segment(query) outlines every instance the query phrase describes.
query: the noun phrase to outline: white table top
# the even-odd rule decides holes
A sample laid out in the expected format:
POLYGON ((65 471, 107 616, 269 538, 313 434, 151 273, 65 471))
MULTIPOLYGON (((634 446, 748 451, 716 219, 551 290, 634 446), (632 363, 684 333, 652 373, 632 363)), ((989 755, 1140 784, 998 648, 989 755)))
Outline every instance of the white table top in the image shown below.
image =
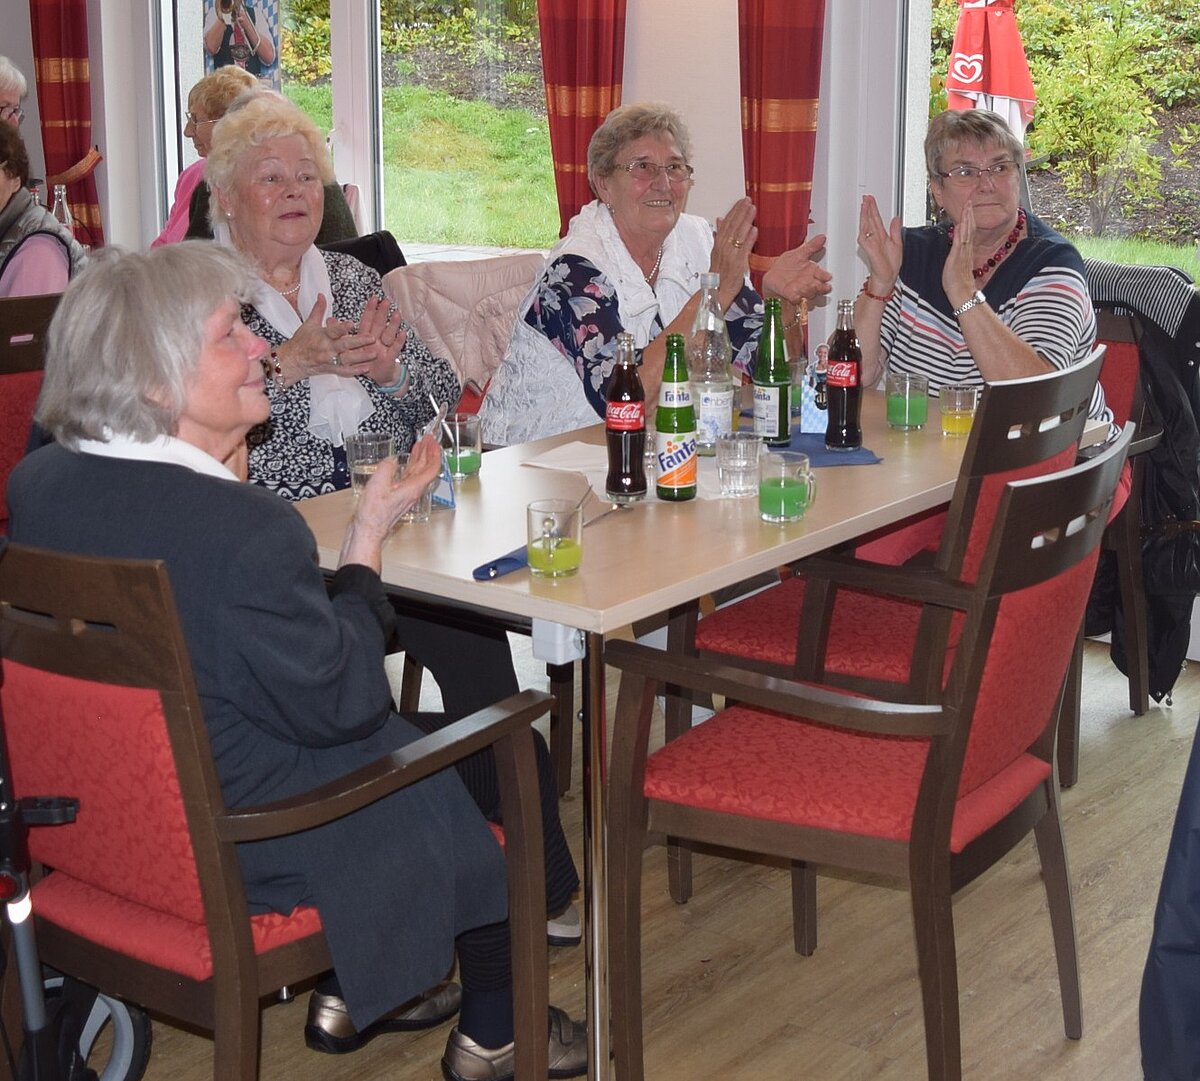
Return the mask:
MULTIPOLYGON (((435 508, 430 522, 398 526, 383 550, 382 579, 393 588, 478 609, 547 620, 603 635, 671 607, 949 501, 967 439, 941 436, 935 403, 931 402, 930 423, 923 432, 899 433, 885 427, 883 393, 868 390, 863 405, 864 444, 883 460, 881 464, 819 468, 817 500, 802 521, 781 526, 760 521, 755 500, 695 500, 680 504, 663 503, 652 497, 585 527, 583 565, 578 576, 559 580, 536 579, 524 569, 487 582, 474 581, 471 570, 525 542, 525 506, 533 499, 560 496, 579 498, 586 483, 580 475, 523 465, 552 447, 575 441, 603 443, 603 426, 486 453, 479 476, 460 485, 456 509, 435 508)), ((300 502, 297 506, 317 538, 321 567, 334 568, 354 498, 348 490, 300 502)), ((704 459, 701 468, 716 469, 713 459, 704 459)))

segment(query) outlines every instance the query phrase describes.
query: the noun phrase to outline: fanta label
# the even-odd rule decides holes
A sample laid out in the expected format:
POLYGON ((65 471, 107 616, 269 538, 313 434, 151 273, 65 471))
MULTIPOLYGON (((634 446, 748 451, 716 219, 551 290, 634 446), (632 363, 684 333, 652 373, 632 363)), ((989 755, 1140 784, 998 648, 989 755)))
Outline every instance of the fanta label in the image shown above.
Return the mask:
POLYGON ((628 402, 608 402, 606 406, 605 423, 607 429, 618 431, 635 431, 645 428, 645 403, 641 401, 632 401, 628 402))
POLYGON ((692 405, 693 401, 689 383, 663 383, 660 388, 660 394, 659 403, 660 407, 683 407, 692 405))
POLYGON ((668 433, 658 432, 656 436, 657 482, 659 487, 680 488, 695 485, 697 481, 697 462, 695 433, 668 433))
POLYGON ((830 359, 828 363, 827 384, 831 387, 852 387, 858 385, 859 365, 853 361, 839 361, 830 359))

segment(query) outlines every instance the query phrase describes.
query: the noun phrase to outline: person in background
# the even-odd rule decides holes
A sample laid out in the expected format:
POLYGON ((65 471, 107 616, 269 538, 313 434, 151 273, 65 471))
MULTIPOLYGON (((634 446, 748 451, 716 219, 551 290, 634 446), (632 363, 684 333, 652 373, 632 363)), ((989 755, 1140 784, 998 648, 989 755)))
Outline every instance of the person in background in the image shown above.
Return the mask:
MULTIPOLYGON (((873 196, 863 197, 857 240, 870 271, 855 304, 855 325, 862 346, 864 386, 876 384, 887 367, 927 375, 932 389, 958 382, 975 384, 1036 374, 1086 361, 1094 345, 1097 326, 1080 255, 1068 241, 1018 205, 1024 148, 998 113, 973 109, 943 112, 930 123, 924 146, 930 190, 944 220, 935 226, 904 229, 898 217, 886 225, 873 196)), ((1089 410, 1094 418, 1111 420, 1098 385, 1089 410)))
MULTIPOLYGON (((745 374, 752 363, 762 322, 762 300, 747 279, 748 260, 757 236, 751 200, 739 199, 713 229, 704 219, 683 213, 693 182, 691 139, 679 114, 662 104, 627 104, 612 111, 593 135, 588 150, 589 181, 597 198, 572 219, 566 236, 551 249, 545 268, 519 310, 508 350, 482 405, 484 440, 505 445, 595 424, 602 416, 619 333, 632 332, 641 358, 640 374, 648 402, 655 402, 665 361, 665 335, 690 332, 699 300, 699 274, 710 271, 720 274, 720 299, 727 318, 736 368, 745 374)), ((767 294, 782 297, 786 325, 798 346, 799 302, 829 292, 830 275, 811 260, 826 239, 819 235, 778 258, 763 279, 767 294)))
POLYGON ((229 107, 241 94, 257 85, 255 78, 243 69, 232 65, 205 76, 194 85, 189 93, 183 135, 191 139, 199 158, 180 173, 175 188, 172 206, 162 231, 150 247, 181 241, 187 234, 192 196, 197 187, 203 183, 204 159, 208 154, 213 128, 229 107))
POLYGON ((29 177, 29 162, 24 142, 16 125, 0 123, 0 297, 26 296, 63 292, 68 282, 86 263, 87 255, 72 233, 39 204, 27 188, 29 177))
POLYGON ((254 10, 241 0, 216 0, 214 8, 209 14, 204 33, 204 44, 206 52, 213 57, 216 68, 232 65, 246 70, 255 77, 261 76, 274 64, 276 57, 275 43, 268 29, 259 27, 254 10))
MULTIPOLYGON (((57 440, 22 459, 8 482, 11 540, 62 552, 165 561, 191 661, 222 792, 229 807, 260 804, 309 792, 419 739, 423 732, 393 710, 383 660, 393 614, 380 582, 381 548, 394 524, 438 472, 441 451, 431 437, 418 441, 403 472, 392 458, 382 465, 356 502, 335 575, 327 587, 318 567, 313 537, 293 506, 238 478, 224 465, 269 411, 262 362, 269 348, 240 318, 257 280, 238 253, 212 244, 184 243, 133 255, 106 249, 67 291, 52 323, 37 418, 57 440)), ((335 966, 317 985, 325 1016, 341 1021, 320 1050, 350 1051, 380 1032, 435 1026, 462 1010, 442 1058, 444 1076, 462 1081, 500 1080, 513 1075, 512 981, 503 853, 458 772, 446 770, 341 819, 295 835, 237 846, 250 911, 288 913, 303 903, 317 907, 335 966), (462 986, 441 983, 457 952, 462 986)), ((565 1078, 587 1070, 584 1026, 552 1007, 548 1028, 552 1069, 565 1078)))
POLYGON ((24 116, 21 104, 27 93, 27 80, 23 74, 7 56, 0 55, 0 121, 18 128, 24 116))

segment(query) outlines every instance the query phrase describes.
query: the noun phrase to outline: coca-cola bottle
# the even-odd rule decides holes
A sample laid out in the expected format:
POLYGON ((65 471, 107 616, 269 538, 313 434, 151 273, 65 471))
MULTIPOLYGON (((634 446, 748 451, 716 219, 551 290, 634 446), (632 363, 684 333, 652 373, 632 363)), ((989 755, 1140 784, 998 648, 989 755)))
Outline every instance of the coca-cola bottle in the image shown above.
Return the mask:
POLYGON ((647 493, 645 469, 645 394, 638 371, 633 336, 627 333, 617 335, 616 364, 610 376, 605 417, 608 469, 606 480, 606 498, 616 503, 630 503, 644 498, 647 493))
POLYGON ((827 379, 828 413, 826 436, 826 448, 832 450, 851 450, 862 446, 862 435, 860 423, 862 354, 854 326, 853 300, 839 300, 836 329, 830 339, 827 379))

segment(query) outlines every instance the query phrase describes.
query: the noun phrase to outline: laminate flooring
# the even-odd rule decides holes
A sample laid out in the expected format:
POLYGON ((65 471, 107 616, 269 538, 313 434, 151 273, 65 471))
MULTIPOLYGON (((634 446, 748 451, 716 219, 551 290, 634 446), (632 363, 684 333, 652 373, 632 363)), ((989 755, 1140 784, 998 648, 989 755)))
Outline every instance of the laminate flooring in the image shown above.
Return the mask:
MULTIPOLYGON (((1062 798, 1076 909, 1083 986, 1084 1036, 1079 1042, 1065 1040, 1046 906, 1031 838, 955 898, 964 1070, 969 1080, 1132 1081, 1141 1077, 1136 1004, 1166 847, 1200 707, 1200 668, 1183 672, 1170 705, 1156 705, 1141 719, 1129 714, 1124 677, 1110 664, 1105 644, 1086 644, 1080 782, 1062 798)), ((789 875, 779 866, 698 856, 695 895, 687 905, 675 906, 666 894, 664 855, 657 847, 646 854, 644 888, 644 1008, 647 1078, 656 1081, 751 1079, 755 1081, 917 1081, 925 1077, 923 1030, 908 894, 893 886, 822 874, 818 879, 819 945, 813 957, 801 958, 791 950, 789 875)), ((436 1081, 448 1025, 428 1033, 382 1036, 354 1055, 331 1057, 307 1051, 301 1039, 307 995, 301 991, 293 1002, 272 1004, 264 1013, 263 1081, 436 1081)), ((212 1076, 211 1042, 156 1018, 149 1081, 202 1081, 212 1076)), ((584 1000, 582 950, 551 949, 551 1000, 580 1016, 584 1000)), ((574 784, 561 805, 568 834, 579 845, 581 808, 578 741, 574 784)), ((616 705, 615 684, 610 678, 609 707, 616 705)))

